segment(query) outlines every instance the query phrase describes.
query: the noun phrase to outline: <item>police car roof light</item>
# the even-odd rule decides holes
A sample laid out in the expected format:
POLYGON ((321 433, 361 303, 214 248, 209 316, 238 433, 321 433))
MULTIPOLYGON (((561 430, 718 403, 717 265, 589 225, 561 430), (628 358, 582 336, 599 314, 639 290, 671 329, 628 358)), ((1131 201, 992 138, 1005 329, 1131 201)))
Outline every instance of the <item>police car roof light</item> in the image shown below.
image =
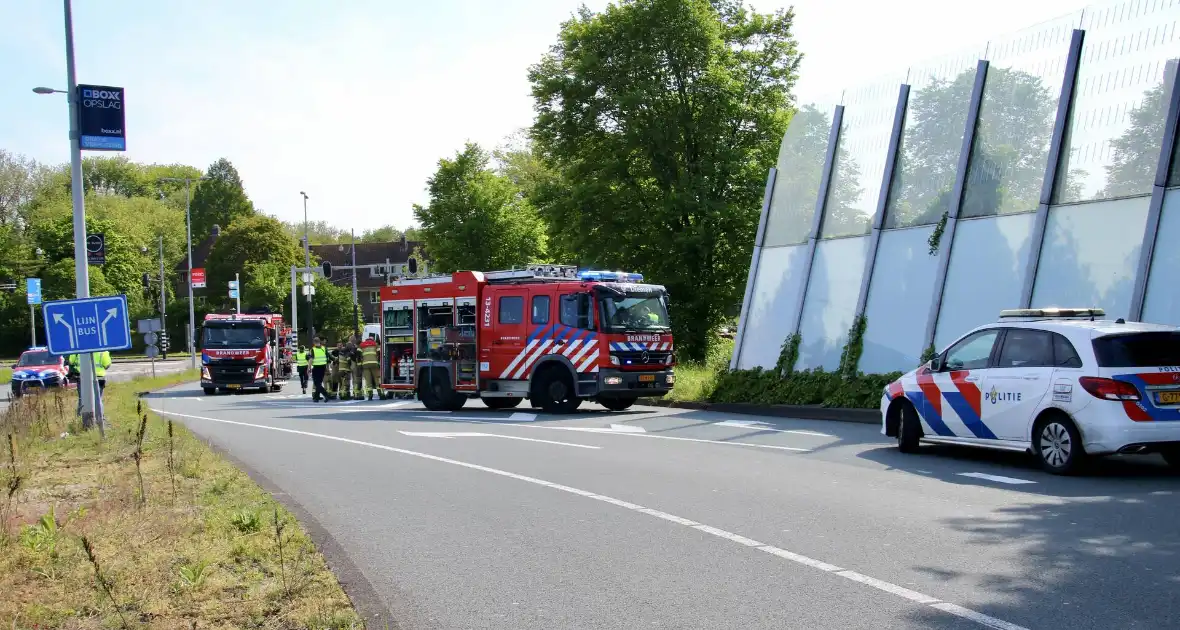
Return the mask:
POLYGON ((587 270, 579 273, 579 279, 586 281, 609 282, 639 283, 643 281, 643 274, 618 271, 603 271, 587 270))
POLYGON ((1001 311, 1000 318, 1092 318, 1105 316, 1104 310, 1100 308, 1070 308, 1052 307, 1050 308, 1006 309, 1001 311))

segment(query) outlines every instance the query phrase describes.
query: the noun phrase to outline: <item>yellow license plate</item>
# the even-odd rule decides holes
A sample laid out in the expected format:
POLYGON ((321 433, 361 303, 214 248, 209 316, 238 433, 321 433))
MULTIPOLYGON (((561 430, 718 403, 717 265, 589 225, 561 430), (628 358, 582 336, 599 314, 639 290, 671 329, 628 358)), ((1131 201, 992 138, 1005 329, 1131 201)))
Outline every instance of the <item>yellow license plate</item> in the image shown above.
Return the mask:
POLYGON ((227 384, 227 388, 230 389, 240 389, 242 385, 238 384, 227 384))
POLYGON ((639 375, 639 382, 655 382, 655 375, 647 375, 639 375))
POLYGON ((1157 395, 1158 402, 1162 404, 1180 404, 1180 391, 1168 391, 1166 392, 1159 392, 1157 395))

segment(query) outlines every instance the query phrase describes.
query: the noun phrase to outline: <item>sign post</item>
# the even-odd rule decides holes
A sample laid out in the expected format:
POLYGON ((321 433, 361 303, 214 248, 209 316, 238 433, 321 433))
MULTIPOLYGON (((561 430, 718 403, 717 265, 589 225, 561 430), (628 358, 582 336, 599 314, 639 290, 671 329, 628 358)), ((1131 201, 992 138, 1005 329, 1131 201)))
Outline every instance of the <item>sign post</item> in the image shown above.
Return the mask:
POLYGON ((137 321, 137 328, 138 332, 144 335, 145 347, 145 353, 151 361, 153 379, 156 375, 156 356, 160 353, 156 345, 160 338, 158 334, 163 328, 161 319, 142 319, 137 321))
POLYGON ((79 115, 80 148, 84 150, 117 151, 126 151, 125 118, 124 101, 125 93, 124 88, 81 84, 76 87, 78 91, 79 115))
POLYGON ((31 346, 37 346, 36 333, 35 306, 42 303, 41 278, 26 278, 27 297, 27 301, 30 308, 30 318, 31 346))

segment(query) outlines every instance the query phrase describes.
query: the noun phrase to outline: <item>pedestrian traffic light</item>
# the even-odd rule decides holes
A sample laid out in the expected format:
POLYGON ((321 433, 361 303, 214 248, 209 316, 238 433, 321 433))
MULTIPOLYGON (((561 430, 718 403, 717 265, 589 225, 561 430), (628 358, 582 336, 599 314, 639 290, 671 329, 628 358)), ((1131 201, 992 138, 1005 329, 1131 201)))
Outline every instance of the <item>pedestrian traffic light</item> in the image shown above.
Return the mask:
POLYGON ((324 261, 322 264, 322 268, 324 277, 330 279, 332 275, 332 264, 328 261, 324 261))

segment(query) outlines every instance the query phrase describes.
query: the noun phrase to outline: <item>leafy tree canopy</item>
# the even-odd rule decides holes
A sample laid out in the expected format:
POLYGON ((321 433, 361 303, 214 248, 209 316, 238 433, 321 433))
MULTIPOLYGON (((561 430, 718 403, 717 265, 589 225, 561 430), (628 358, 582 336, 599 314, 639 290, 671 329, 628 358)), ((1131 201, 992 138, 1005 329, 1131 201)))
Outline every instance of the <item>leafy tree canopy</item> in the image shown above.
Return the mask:
POLYGON ((245 193, 241 179, 237 171, 227 159, 220 158, 210 166, 206 174, 209 179, 202 181, 194 190, 191 207, 192 235, 194 242, 200 242, 211 233, 213 225, 219 225, 223 230, 237 219, 255 213, 254 206, 245 193))
POLYGON ((556 45, 529 73, 538 116, 531 130, 541 155, 561 175, 555 183, 543 185, 537 201, 559 250, 577 253, 577 262, 636 270, 670 288, 678 346, 688 359, 704 359, 712 331, 723 319, 727 307, 741 300, 767 169, 774 164, 791 109, 790 95, 800 58, 792 32, 793 12, 755 13, 736 0, 624 0, 597 14, 585 8, 563 26, 556 45))
POLYGON ((463 269, 489 270, 511 268, 544 259, 546 251, 545 226, 536 210, 509 178, 490 169, 491 158, 480 146, 469 143, 452 159, 441 159, 436 173, 428 180, 430 203, 426 206, 415 206, 415 216, 421 225, 422 240, 435 270, 445 272, 463 269))
POLYGON ((278 220, 262 214, 250 214, 241 216, 224 229, 212 247, 206 269, 209 294, 226 306, 231 302, 228 297, 228 282, 234 280, 235 274, 239 274, 243 308, 266 306, 280 312, 289 296, 290 284, 290 267, 303 262, 302 252, 278 220))

